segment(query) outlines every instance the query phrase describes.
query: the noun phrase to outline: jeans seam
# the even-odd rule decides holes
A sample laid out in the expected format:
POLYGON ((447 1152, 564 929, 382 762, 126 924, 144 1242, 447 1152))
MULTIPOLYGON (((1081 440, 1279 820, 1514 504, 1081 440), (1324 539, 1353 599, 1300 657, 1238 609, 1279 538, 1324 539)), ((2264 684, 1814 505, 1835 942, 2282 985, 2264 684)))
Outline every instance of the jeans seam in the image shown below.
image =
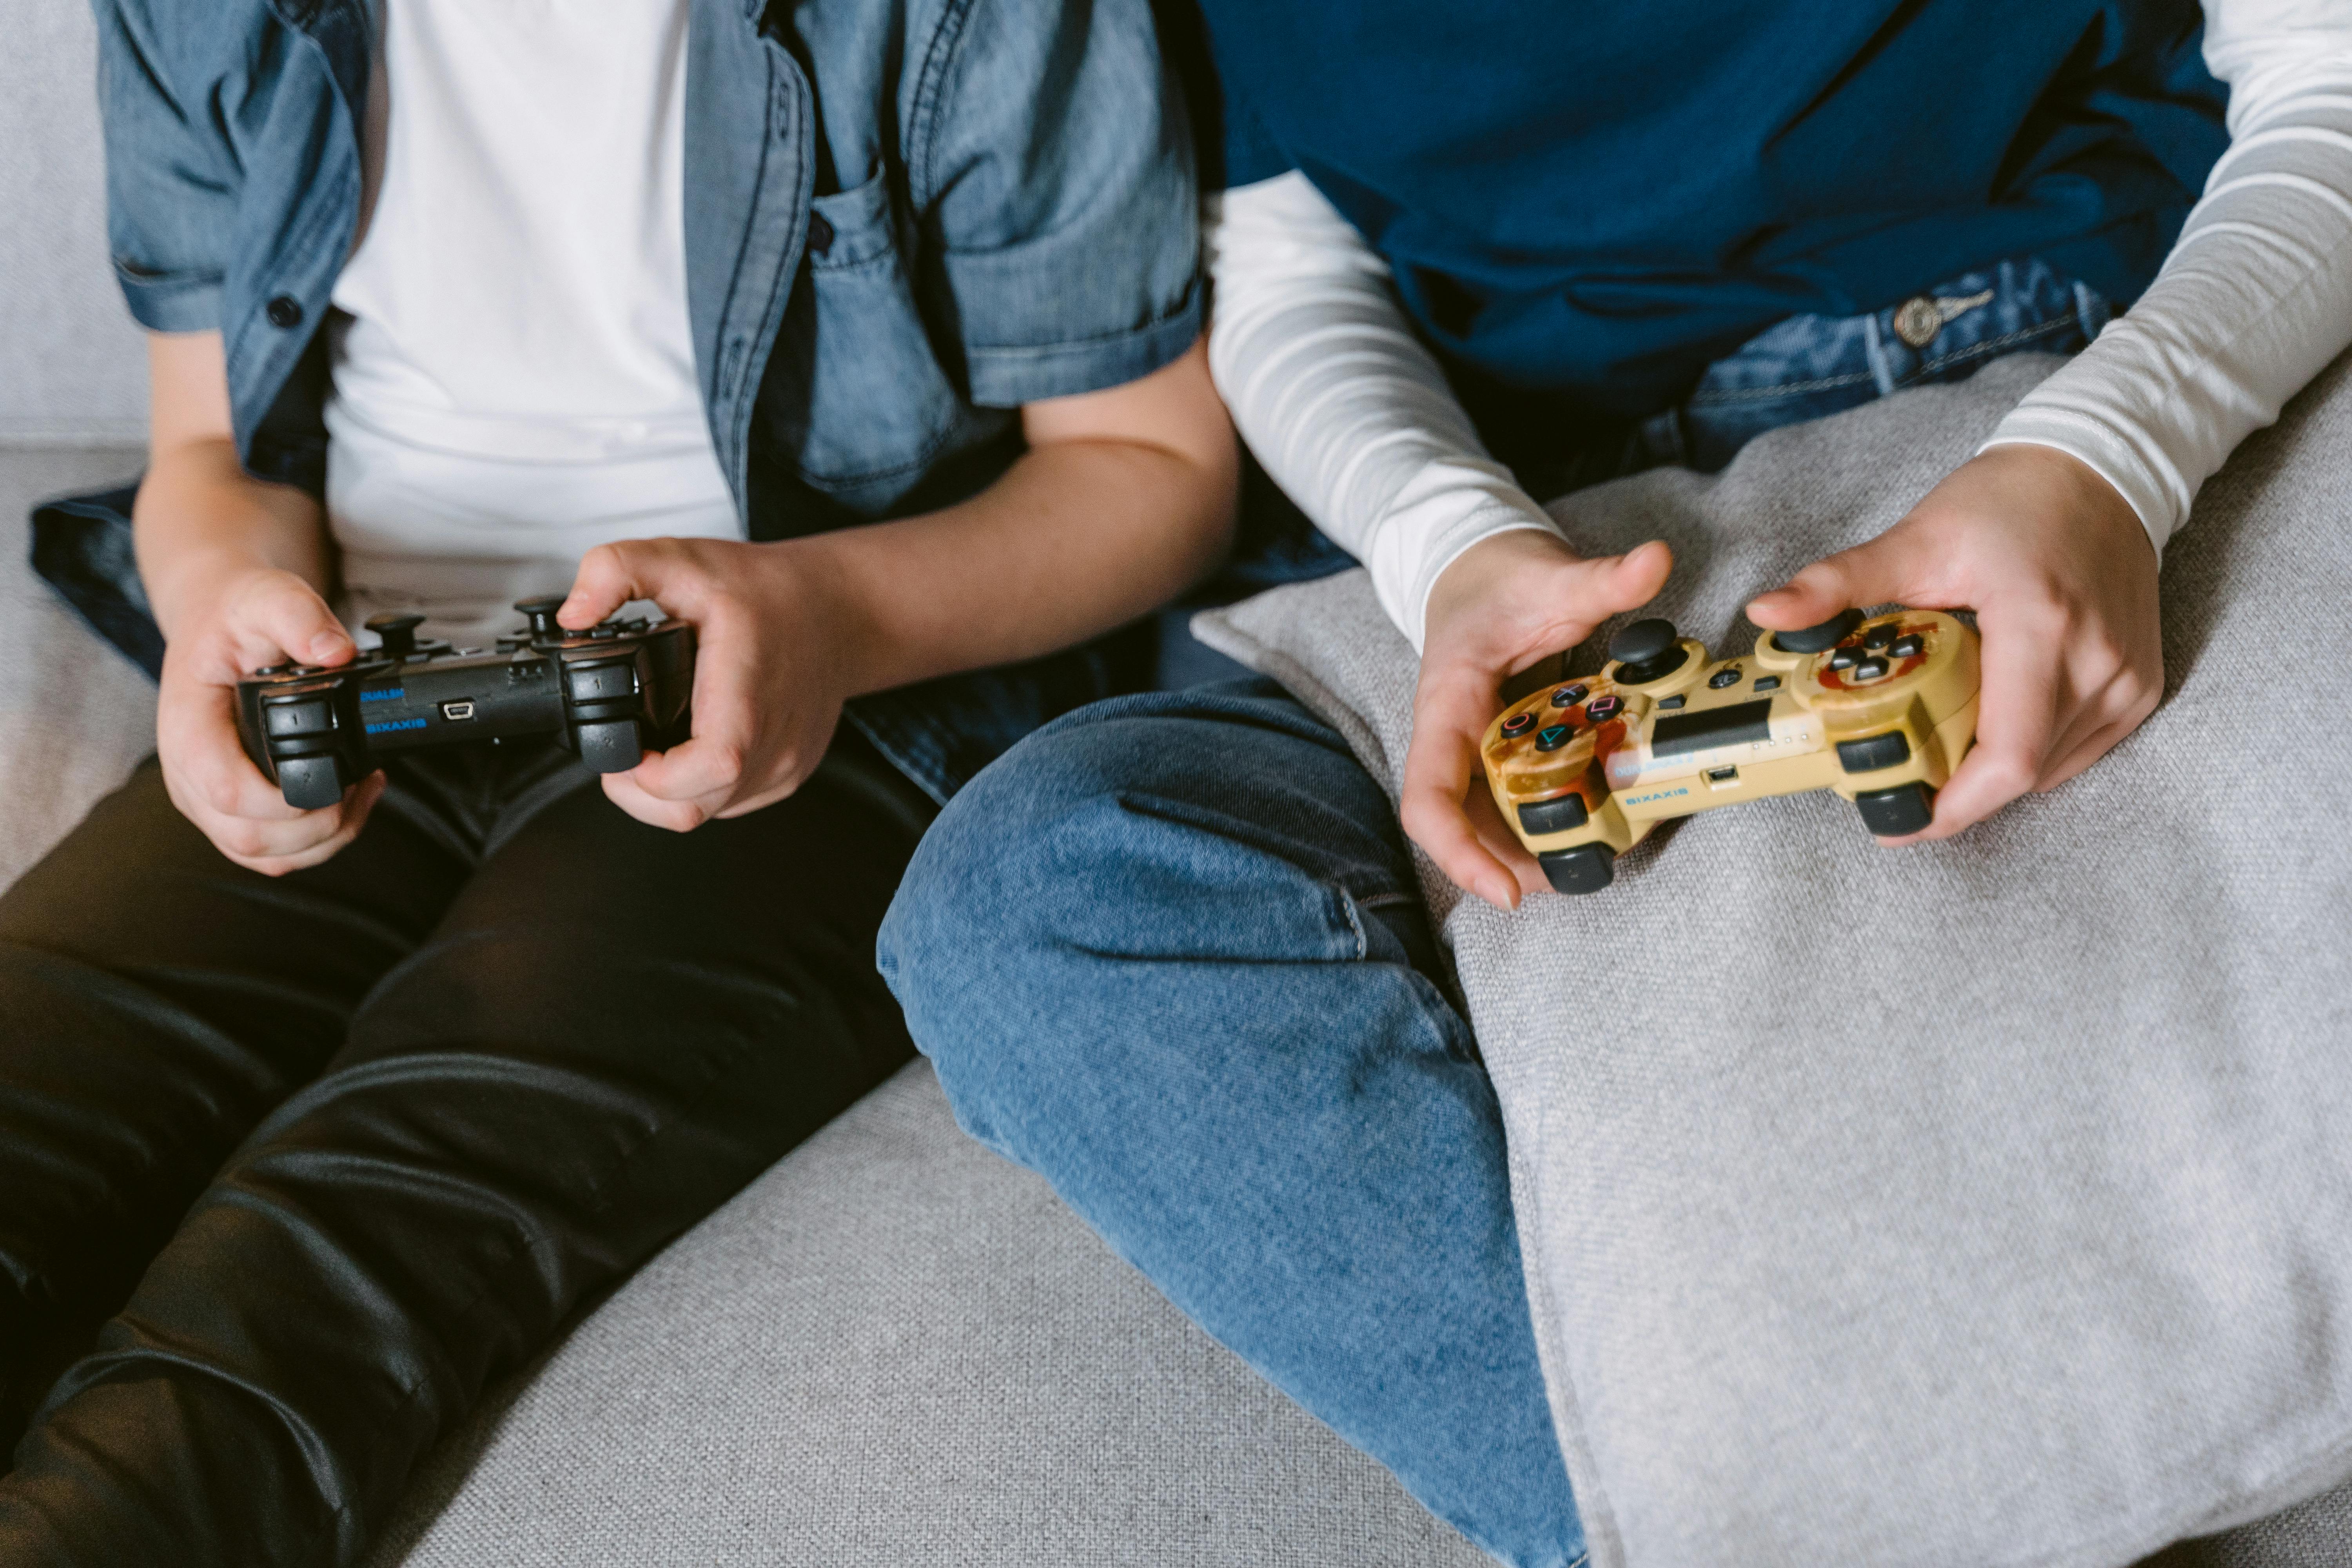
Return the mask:
POLYGON ((2055 333, 2079 324, 2073 316, 2050 320, 1973 344, 1965 349, 1922 363, 1911 375, 1904 378, 1898 384, 1907 385, 1936 371, 1994 353, 2009 346, 2055 333))
POLYGON ((1834 376, 1777 384, 1771 386, 1737 389, 1724 392, 1694 394, 1686 402, 1686 406, 1696 407, 1746 401, 1761 401, 1789 395, 1836 388, 1875 379, 1871 371, 1861 371, 1834 376))
POLYGON ((1355 958, 1360 962, 1369 956, 1368 934, 1359 915, 1357 900, 1343 887, 1332 885, 1329 889, 1345 916, 1355 942, 1355 958))

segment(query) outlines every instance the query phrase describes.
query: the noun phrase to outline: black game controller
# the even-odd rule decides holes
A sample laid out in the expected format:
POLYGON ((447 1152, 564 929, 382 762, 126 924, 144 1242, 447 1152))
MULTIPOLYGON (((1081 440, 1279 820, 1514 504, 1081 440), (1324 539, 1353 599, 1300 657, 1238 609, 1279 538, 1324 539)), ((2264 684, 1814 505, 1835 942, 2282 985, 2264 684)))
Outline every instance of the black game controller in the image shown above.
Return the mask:
POLYGON ((553 734, 591 770, 603 774, 634 768, 647 749, 660 750, 688 738, 696 644, 694 626, 679 620, 609 622, 575 633, 556 625, 561 596, 517 602, 529 628, 499 638, 497 652, 452 648, 446 641, 416 638, 421 614, 383 614, 365 622, 383 645, 336 668, 288 663, 261 669, 237 686, 237 721, 246 753, 278 784, 287 804, 307 809, 331 805, 391 753, 480 741, 553 734))

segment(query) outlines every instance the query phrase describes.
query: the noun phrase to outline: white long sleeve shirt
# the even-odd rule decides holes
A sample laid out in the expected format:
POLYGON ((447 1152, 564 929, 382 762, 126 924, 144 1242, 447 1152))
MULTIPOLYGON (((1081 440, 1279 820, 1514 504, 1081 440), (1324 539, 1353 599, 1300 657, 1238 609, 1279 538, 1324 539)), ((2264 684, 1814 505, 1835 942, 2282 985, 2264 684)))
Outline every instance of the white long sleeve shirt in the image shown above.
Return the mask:
MULTIPOLYGON (((2352 342, 2352 0, 2204 0, 2206 65, 2231 90, 2226 119, 2231 139, 2159 275, 2133 307, 2005 418, 1986 445, 2021 442, 2064 449, 2106 478, 2135 509, 2158 550, 2186 520, 2198 489, 2248 434, 2274 421, 2282 405, 2352 342)), ((1418 649, 1427 596, 1443 570, 1476 542, 1515 529, 1557 530, 1547 514, 1486 451, 1433 356, 1416 337, 1394 296, 1386 264, 1304 176, 1295 172, 1227 192, 1211 209, 1210 263, 1217 289, 1212 371, 1243 435, 1269 473, 1321 529, 1367 565, 1382 607, 1418 649)))

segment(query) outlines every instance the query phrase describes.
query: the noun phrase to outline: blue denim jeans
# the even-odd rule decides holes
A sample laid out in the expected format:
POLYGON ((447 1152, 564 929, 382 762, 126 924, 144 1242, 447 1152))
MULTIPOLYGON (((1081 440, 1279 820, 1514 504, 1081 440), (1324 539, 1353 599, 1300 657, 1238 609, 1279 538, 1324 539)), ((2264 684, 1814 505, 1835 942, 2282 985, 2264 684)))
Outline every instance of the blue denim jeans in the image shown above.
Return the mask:
POLYGON ((1335 1430, 1389 1467, 1426 1506, 1506 1563, 1566 1568, 1582 1559, 1582 1537, 1545 1403, 1508 1194, 1499 1109, 1462 1014, 1448 994, 1395 811, 1339 736, 1266 680, 1099 702, 1045 726, 964 788, 918 853, 879 937, 881 966, 966 1130, 1012 1160, 1046 1174, 1065 1199, 1183 1310, 1335 1430))
MULTIPOLYGON (((880 965, 967 1131, 1034 1171, 1178 1306, 1343 1436, 1386 1465, 1433 1512, 1516 1568, 1571 1568, 1584 1558, 1583 1533, 1554 1436, 1526 1300, 1496 1100, 1438 955, 1392 805, 1336 733, 1268 680, 1251 679, 1097 703, 1045 726, 986 769, 951 802, 918 850, 879 936, 880 965)), ((2014 348, 2078 348, 2104 320, 2105 301, 2027 262, 1931 289, 1898 332, 1896 314, 1784 322, 1709 371, 1688 403, 1643 426, 1609 459, 1621 468, 1722 456, 1759 431, 1966 371, 2014 348)), ((1297 550, 1285 575, 1314 575, 1315 552, 1297 550)))

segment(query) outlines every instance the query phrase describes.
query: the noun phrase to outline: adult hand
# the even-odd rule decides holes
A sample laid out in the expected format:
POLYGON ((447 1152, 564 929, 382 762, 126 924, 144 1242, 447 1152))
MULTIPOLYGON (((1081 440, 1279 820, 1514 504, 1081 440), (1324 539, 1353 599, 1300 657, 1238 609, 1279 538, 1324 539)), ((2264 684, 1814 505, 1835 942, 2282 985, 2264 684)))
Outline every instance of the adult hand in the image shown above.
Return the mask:
POLYGON ((319 665, 341 665, 355 656, 354 645, 314 587, 290 570, 247 566, 230 571, 185 600, 202 607, 183 616, 168 642, 160 682, 157 729, 158 755, 168 794, 174 804, 231 861, 272 877, 324 861, 356 837, 384 784, 380 772, 349 787, 337 805, 306 811, 286 804, 278 789, 244 753, 236 725, 235 688, 254 668, 289 659, 319 665))
POLYGON ((1424 646, 1401 797, 1401 817, 1405 829, 1455 884, 1501 909, 1515 908, 1522 892, 1548 887, 1540 868, 1504 824, 1486 790, 1477 750, 1480 739, 1500 708, 1503 682, 1540 659, 1582 642, 1603 620, 1647 603, 1664 584, 1673 562, 1666 545, 1654 541, 1621 556, 1584 559, 1548 531, 1524 529, 1492 536, 1473 546, 1445 568, 1433 589, 1424 615, 1424 646))
POLYGON ((631 816, 652 826, 685 832, 711 818, 739 816, 788 795, 814 771, 828 747, 846 698, 853 694, 864 626, 826 566, 826 553, 789 543, 759 543, 697 539, 659 539, 599 546, 585 556, 558 620, 572 629, 593 626, 633 599, 649 599, 698 630, 690 739, 664 752, 649 752, 636 768, 603 778, 606 795, 631 816))
POLYGON ((1819 624, 1843 609, 1893 602, 1923 608, 1973 607, 1982 638, 1981 700, 1975 746, 1937 797, 1930 826, 1896 843, 1951 837, 2030 790, 2050 790, 2096 761, 2146 719, 2160 700, 2163 680, 2156 552, 2137 516, 2118 492, 2086 464, 2055 448, 2016 443, 1991 447, 1956 469, 1895 526, 1871 542, 1820 561, 1748 605, 1748 617, 1759 627, 1780 631, 1819 624))

